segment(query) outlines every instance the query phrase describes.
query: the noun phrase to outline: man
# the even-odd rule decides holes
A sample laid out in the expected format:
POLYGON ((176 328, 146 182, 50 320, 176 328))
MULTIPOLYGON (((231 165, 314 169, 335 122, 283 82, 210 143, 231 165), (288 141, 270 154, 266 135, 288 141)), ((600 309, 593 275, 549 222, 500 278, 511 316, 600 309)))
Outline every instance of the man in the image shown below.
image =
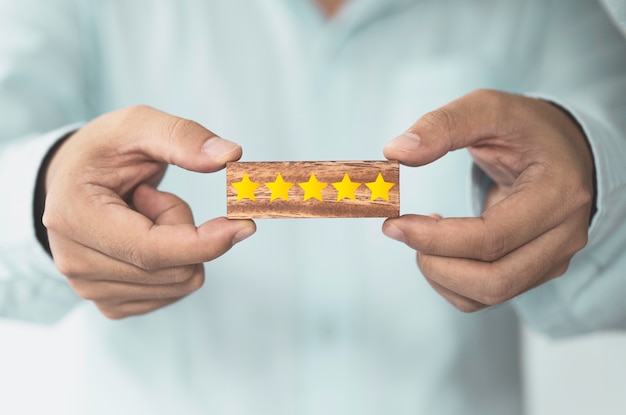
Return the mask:
POLYGON ((88 337, 88 413, 365 413, 492 414, 520 412, 517 318, 553 336, 624 327, 623 276, 624 156, 624 41, 598 4, 591 2, 487 2, 464 5, 412 0, 332 2, 272 1, 93 2, 76 0, 38 1, 3 3, 0 15, 7 34, 1 45, 0 105, 3 111, 0 186, 10 202, 2 203, 2 314, 37 321, 55 321, 84 299, 92 301, 102 315, 123 321, 108 321, 92 310, 88 337), (263 221, 256 235, 222 256, 257 230, 254 222, 214 218, 223 214, 223 177, 212 174, 245 152, 247 160, 377 159, 384 145, 384 156, 418 168, 402 170, 402 217, 384 222, 383 233, 410 246, 411 252, 380 236, 380 222, 368 220, 263 221), (468 218, 466 183, 473 162, 473 200, 478 218, 468 218), (503 304, 489 311, 466 315, 455 310, 472 311, 503 304), (54 261, 41 249, 48 244, 54 261))

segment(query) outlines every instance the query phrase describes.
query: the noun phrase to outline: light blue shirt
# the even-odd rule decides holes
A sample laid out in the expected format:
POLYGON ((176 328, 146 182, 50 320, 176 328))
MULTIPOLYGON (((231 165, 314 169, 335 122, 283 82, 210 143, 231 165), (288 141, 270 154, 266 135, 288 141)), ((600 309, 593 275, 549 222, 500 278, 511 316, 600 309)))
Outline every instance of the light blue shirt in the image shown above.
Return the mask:
MULTIPOLYGON (((73 309, 86 315, 86 413, 183 414, 519 414, 522 410, 519 361, 518 320, 554 336, 625 327, 625 218, 626 214, 625 70, 624 41, 600 7, 591 1, 486 1, 354 0, 329 22, 306 0, 123 1, 53 0, 1 1, 0 6, 0 293, 0 316, 52 323, 73 309), (101 113, 129 105, 146 104, 196 121, 243 146, 245 160, 353 160, 382 158, 382 146, 424 114, 474 89, 487 87, 552 99, 572 113, 587 132, 596 162, 598 211, 590 229, 590 245, 576 256, 567 274, 502 306, 471 315, 459 313, 428 286, 416 267, 412 250, 381 235, 381 220, 258 220, 258 234, 206 266, 206 286, 190 297, 150 315, 112 322, 79 301, 35 239, 32 215, 33 188, 39 164, 52 142, 101 113)), ((401 213, 439 213, 445 216, 468 216, 480 210, 482 174, 473 170, 467 151, 456 151, 425 167, 401 169, 401 213)), ((171 167, 161 186, 189 201, 198 222, 225 214, 225 174, 195 174, 171 167)))

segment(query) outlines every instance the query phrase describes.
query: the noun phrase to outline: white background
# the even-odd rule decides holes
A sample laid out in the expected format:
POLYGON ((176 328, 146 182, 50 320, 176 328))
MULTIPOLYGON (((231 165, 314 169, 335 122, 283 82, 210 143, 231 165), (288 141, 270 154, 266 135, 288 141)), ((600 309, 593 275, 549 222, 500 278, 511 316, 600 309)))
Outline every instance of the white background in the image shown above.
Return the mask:
MULTIPOLYGON (((528 398, 528 415, 590 415, 626 415, 626 334, 600 334, 556 342, 551 341, 532 333, 524 332, 525 386, 528 398)), ((43 414, 81 415, 82 386, 78 381, 82 368, 82 345, 79 328, 82 323, 81 313, 73 313, 60 324, 53 327, 45 327, 0 320, 0 415, 26 415, 43 414)))

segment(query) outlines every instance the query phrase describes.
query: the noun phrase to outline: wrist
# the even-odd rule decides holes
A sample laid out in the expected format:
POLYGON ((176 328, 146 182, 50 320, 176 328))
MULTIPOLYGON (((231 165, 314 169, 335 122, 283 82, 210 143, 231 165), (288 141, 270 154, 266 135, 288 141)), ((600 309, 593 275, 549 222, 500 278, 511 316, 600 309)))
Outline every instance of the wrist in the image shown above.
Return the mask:
POLYGON ((564 107, 554 102, 546 100, 542 100, 557 109, 568 118, 572 126, 574 126, 578 133, 576 136, 582 137, 581 142, 583 142, 584 146, 588 155, 589 162, 591 166, 591 175, 592 191, 591 206, 589 220, 589 226, 591 225, 593 217, 597 211, 597 183, 595 159, 591 145, 584 129, 576 117, 564 107))
POLYGON ((52 147, 48 151, 41 164, 37 174, 34 196, 33 203, 33 216, 36 236, 38 241, 48 254, 52 257, 48 237, 47 230, 43 224, 42 219, 45 207, 45 201, 47 193, 47 188, 46 181, 48 168, 54 156, 63 143, 76 131, 74 130, 69 132, 56 141, 52 147))

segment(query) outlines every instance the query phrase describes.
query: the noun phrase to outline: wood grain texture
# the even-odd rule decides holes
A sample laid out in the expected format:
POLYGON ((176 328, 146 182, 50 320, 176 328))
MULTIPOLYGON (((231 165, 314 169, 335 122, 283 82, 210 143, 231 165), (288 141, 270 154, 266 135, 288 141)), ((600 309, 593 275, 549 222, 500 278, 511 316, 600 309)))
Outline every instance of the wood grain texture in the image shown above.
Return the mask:
POLYGON ((399 164, 394 161, 315 161, 313 162, 233 162, 227 164, 227 216, 234 219, 249 218, 320 218, 395 217, 399 216, 399 164))

